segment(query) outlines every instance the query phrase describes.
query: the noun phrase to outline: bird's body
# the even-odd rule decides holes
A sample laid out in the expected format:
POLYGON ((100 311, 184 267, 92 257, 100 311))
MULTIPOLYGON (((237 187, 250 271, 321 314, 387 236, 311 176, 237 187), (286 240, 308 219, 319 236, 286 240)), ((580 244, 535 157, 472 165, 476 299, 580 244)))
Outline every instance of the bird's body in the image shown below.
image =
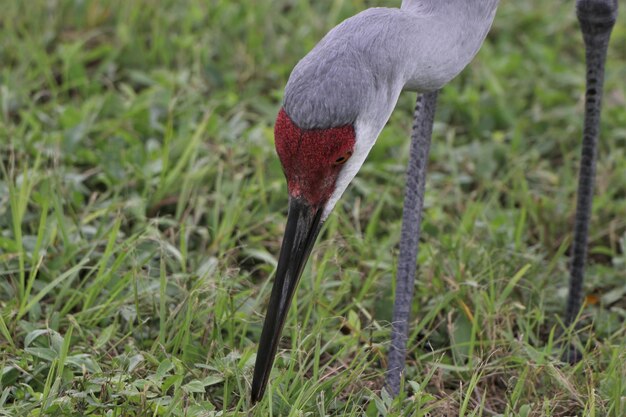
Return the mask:
POLYGON ((368 9, 346 20, 330 31, 294 68, 285 89, 283 109, 298 127, 305 130, 330 128, 351 125, 355 127, 356 141, 354 153, 338 177, 335 190, 326 205, 322 218, 326 218, 359 169, 391 114, 402 90, 425 92, 439 89, 462 71, 477 53, 485 38, 494 18, 498 0, 405 0, 400 8, 374 8, 368 9))

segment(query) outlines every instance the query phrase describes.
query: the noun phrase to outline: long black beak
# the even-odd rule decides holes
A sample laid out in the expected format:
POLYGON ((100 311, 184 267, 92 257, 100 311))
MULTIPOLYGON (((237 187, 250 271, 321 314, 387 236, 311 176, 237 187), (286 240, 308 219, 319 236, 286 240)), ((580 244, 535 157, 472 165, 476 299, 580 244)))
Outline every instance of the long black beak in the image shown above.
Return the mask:
POLYGON ((287 223, 281 249, 274 283, 257 354, 252 385, 251 399, 254 404, 262 398, 269 378, 283 327, 290 305, 300 277, 322 225, 321 219, 322 208, 313 207, 303 199, 295 198, 290 198, 287 223))

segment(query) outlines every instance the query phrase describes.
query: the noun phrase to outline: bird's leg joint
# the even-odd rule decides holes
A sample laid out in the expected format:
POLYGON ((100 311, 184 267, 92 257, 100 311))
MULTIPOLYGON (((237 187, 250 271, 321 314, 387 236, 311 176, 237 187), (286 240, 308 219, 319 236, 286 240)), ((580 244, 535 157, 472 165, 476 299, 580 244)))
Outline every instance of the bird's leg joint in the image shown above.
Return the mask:
POLYGON ((576 7, 577 16, 580 22, 583 33, 591 35, 598 34, 604 34, 610 32, 616 21, 618 12, 618 5, 617 0, 577 0, 576 7))

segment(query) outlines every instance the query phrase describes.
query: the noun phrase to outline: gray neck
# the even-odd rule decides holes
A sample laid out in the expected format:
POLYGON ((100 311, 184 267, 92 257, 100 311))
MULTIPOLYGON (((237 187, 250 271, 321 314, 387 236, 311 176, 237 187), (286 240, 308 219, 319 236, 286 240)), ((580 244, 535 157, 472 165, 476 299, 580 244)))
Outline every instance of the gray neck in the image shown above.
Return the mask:
POLYGON ((375 122, 384 126, 401 90, 432 91, 440 88, 458 74, 472 59, 480 47, 491 25, 499 0, 403 0, 402 9, 384 8, 368 9, 345 21, 329 32, 310 53, 297 64, 292 73, 285 90, 284 109, 298 126, 304 129, 328 128, 356 123, 359 118, 381 118, 375 122))
POLYGON ((402 9, 419 11, 420 12, 427 12, 436 11, 448 8, 458 9, 466 6, 469 10, 469 13, 479 15, 488 13, 496 7, 500 0, 403 0, 401 6, 402 9))

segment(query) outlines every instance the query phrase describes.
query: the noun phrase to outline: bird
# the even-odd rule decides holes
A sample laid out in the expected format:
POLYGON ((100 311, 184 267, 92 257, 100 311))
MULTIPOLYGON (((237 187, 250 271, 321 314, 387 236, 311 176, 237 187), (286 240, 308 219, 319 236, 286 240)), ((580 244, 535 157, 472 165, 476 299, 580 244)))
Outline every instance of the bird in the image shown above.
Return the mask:
MULTIPOLYGON (((254 404, 262 398, 267 385, 289 307, 303 270, 324 222, 362 165, 390 116, 402 91, 418 92, 407 176, 392 331, 386 385, 393 395, 398 394, 405 358, 408 324, 415 274, 428 154, 439 90, 454 78, 471 62, 485 40, 496 14, 499 0, 403 0, 399 8, 369 8, 344 21, 330 31, 294 68, 288 80, 274 127, 275 147, 286 179, 289 199, 287 219, 272 290, 256 357, 250 399, 254 404)), ((605 57, 611 28, 617 13, 617 0, 577 0, 577 11, 585 39, 588 65, 584 140, 569 296, 565 322, 572 324, 581 307, 582 281, 594 173, 595 151, 598 131, 605 57)))

